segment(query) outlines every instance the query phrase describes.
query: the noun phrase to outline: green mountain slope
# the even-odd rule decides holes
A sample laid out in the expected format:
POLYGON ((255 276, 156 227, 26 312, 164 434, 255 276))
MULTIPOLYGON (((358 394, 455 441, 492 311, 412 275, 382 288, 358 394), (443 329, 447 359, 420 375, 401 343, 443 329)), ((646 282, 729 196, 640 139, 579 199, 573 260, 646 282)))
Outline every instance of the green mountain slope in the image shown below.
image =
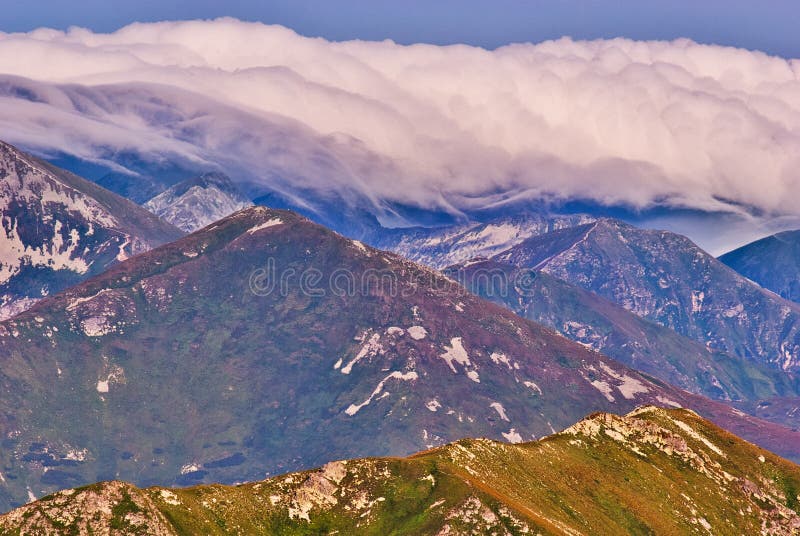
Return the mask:
POLYGON ((319 469, 231 487, 216 485, 177 489, 157 488, 142 489, 120 482, 109 482, 57 493, 0 517, 0 534, 34 533, 39 534, 240 534, 641 534, 795 534, 800 528, 798 497, 800 468, 730 434, 689 411, 642 407, 624 416, 596 413, 562 432, 532 443, 511 445, 483 439, 465 440, 403 459, 385 458, 332 462, 319 469))

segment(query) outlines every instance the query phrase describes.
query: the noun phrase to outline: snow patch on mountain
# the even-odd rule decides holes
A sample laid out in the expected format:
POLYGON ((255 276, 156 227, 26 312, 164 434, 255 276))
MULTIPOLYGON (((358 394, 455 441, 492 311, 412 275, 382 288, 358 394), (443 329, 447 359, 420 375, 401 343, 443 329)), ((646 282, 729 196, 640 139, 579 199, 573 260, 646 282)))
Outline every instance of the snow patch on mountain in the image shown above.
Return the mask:
POLYGON ((523 381, 523 385, 538 393, 539 395, 543 394, 541 388, 534 382, 529 380, 527 381, 523 381))
POLYGON ((609 402, 615 402, 615 398, 613 397, 611 385, 601 380, 593 380, 589 382, 593 387, 602 393, 609 402))
POLYGON ((600 361, 599 366, 606 374, 619 382, 616 385, 617 390, 622 394, 624 398, 631 400, 638 394, 649 393, 649 388, 636 378, 626 374, 620 374, 604 363, 600 361))
POLYGON ((469 366, 471 363, 470 359, 462 343, 462 337, 453 337, 450 342, 450 346, 445 346, 445 352, 439 356, 446 361, 451 370, 455 373, 458 373, 453 363, 457 363, 464 366, 469 366))
MULTIPOLYGON (((660 403, 666 406, 677 408, 681 407, 680 403, 662 395, 656 396, 656 400, 660 403)), ((734 413, 735 413, 739 410, 733 409, 734 413)))
POLYGON ((156 246, 142 237, 133 235, 128 224, 143 215, 158 221, 143 210, 84 180, 48 166, 0 141, 0 232, 4 238, 0 242, 0 321, 22 311, 40 299, 63 288, 71 281, 75 282, 114 263, 156 246))
POLYGON ((427 330, 422 326, 415 325, 408 328, 407 331, 410 337, 415 340, 421 340, 425 338, 427 334, 427 330))
POLYGON ((253 234, 257 232, 283 223, 281 219, 276 217, 266 221, 251 228, 246 232, 249 234, 253 234))
POLYGON ((490 355, 490 359, 496 364, 504 364, 510 370, 512 369, 512 365, 509 359, 504 353, 500 352, 492 352, 490 355))
POLYGON ((362 347, 353 359, 341 369, 341 374, 350 374, 354 365, 365 357, 373 357, 379 354, 385 353, 383 346, 379 343, 380 338, 380 334, 374 333, 366 343, 362 347))
POLYGON ((501 419, 505 421, 510 422, 510 420, 507 415, 505 409, 501 403, 497 402, 492 402, 489 407, 493 408, 497 412, 501 419))
POLYGON ((590 222, 592 218, 584 215, 566 216, 548 216, 537 214, 524 213, 519 215, 498 217, 485 222, 472 222, 437 228, 413 228, 397 232, 391 235, 377 238, 374 245, 383 249, 388 249, 414 261, 439 269, 456 264, 463 263, 475 258, 492 256, 505 251, 531 237, 554 230, 590 222))
POLYGON ((24 297, 14 299, 7 297, 0 297, 0 300, 9 300, 4 304, 0 306, 0 321, 10 318, 28 309, 40 300, 34 298, 24 297))
POLYGON ((352 416, 359 412, 364 407, 370 404, 383 390, 387 382, 392 379, 396 379, 402 381, 412 381, 418 379, 418 376, 416 372, 412 371, 404 373, 398 371, 394 371, 383 379, 377 386, 366 400, 359 404, 352 404, 344 411, 347 415, 352 416))
POLYGON ((436 399, 432 399, 426 403, 426 407, 429 411, 433 412, 436 412, 441 406, 440 402, 436 399))

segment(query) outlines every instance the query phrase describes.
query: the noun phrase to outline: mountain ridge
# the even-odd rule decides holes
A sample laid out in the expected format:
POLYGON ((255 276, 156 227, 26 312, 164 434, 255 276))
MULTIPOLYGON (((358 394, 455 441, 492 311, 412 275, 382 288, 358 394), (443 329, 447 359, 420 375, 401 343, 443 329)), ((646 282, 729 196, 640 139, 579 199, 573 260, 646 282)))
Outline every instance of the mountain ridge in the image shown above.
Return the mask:
POLYGON ((390 250, 414 261, 438 269, 442 269, 453 264, 464 262, 476 257, 489 257, 508 249, 530 237, 567 227, 583 224, 595 219, 587 215, 550 215, 545 212, 521 209, 512 215, 491 215, 482 220, 437 227, 416 227, 379 230, 364 238, 366 242, 380 249, 390 250))
POLYGON ((593 413, 563 431, 534 442, 511 445, 484 439, 465 439, 403 458, 379 458, 333 461, 317 469, 234 486, 209 485, 178 489, 158 487, 142 489, 117 481, 62 491, 0 516, 0 535, 31 531, 38 534, 87 533, 147 534, 306 533, 386 534, 521 533, 555 534, 663 533, 740 535, 756 533, 774 535, 794 534, 800 527, 797 490, 800 485, 800 468, 732 435, 687 410, 643 406, 623 415, 593 413))

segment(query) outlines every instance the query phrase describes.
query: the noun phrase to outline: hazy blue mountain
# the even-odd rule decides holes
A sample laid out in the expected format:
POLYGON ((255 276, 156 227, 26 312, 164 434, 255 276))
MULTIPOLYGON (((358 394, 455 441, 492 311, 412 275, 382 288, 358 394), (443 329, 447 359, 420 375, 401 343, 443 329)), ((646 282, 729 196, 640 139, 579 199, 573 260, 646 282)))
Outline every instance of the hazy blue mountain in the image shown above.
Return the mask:
POLYGON ((778 233, 761 239, 743 246, 719 257, 719 260, 751 280, 789 300, 800 302, 800 230, 795 230, 778 233))

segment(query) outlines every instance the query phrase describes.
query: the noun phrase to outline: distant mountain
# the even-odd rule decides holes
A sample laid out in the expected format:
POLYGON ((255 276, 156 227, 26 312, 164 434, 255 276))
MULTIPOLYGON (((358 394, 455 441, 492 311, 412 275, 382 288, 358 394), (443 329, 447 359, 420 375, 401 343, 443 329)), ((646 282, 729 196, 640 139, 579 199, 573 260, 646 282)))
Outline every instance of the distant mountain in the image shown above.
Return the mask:
POLYGON ((28 311, 0 325, 0 346, 4 360, 0 372, 0 468, 0 507, 7 508, 61 488, 102 480, 125 479, 140 485, 244 481, 349 457, 403 455, 471 435, 519 442, 552 433, 594 410, 626 412, 643 403, 691 407, 748 439, 793 458, 800 458, 800 434, 654 380, 471 294, 437 272, 338 235, 291 212, 254 207, 239 212, 182 239, 120 263, 99 276, 41 302, 28 311))
POLYGON ((414 261, 439 269, 478 257, 488 257, 506 250, 528 238, 555 230, 583 224, 595 220, 587 215, 552 215, 522 210, 509 216, 495 216, 481 222, 473 222, 428 228, 420 227, 389 229, 381 229, 370 236, 365 237, 366 241, 378 248, 390 250, 414 261))
POLYGON ((187 232, 192 232, 235 212, 254 204, 241 193, 228 176, 220 173, 213 172, 180 182, 146 202, 143 206, 160 217, 187 232))
POLYGON ((800 305, 783 299, 748 280, 702 250, 685 237, 665 231, 642 230, 615 220, 604 219, 597 222, 533 237, 494 257, 494 261, 549 274, 601 296, 639 315, 705 344, 710 348, 788 370, 800 369, 800 305))
MULTIPOLYGON (((96 147, 97 156, 89 160, 68 153, 61 149, 49 146, 48 141, 42 139, 30 148, 32 153, 41 155, 50 163, 96 183, 105 188, 140 205, 180 181, 200 175, 209 165, 189 160, 174 154, 166 154, 157 150, 137 151, 133 149, 117 149, 110 147, 96 147)), ((108 96, 104 96, 92 104, 103 106, 108 104, 108 96)), ((76 101, 87 97, 86 93, 81 91, 82 95, 71 94, 70 98, 76 101)), ((0 94, 3 94, 3 85, 8 83, 0 74, 0 94)))
POLYGON ((110 172, 96 181, 98 185, 138 204, 144 203, 148 200, 165 190, 168 186, 158 182, 154 177, 146 175, 136 175, 120 172, 110 172))
POLYGON ((759 534, 788 535, 800 531, 800 507, 796 493, 800 486, 800 467, 745 442, 688 411, 642 407, 624 416, 596 413, 560 433, 532 443, 513 445, 482 439, 468 439, 406 458, 379 458, 331 462, 319 469, 231 487, 211 486, 142 489, 117 481, 61 492, 0 516, 0 534, 230 534, 387 534, 412 535, 479 534, 704 534, 727 535, 759 534))
POLYGON ((723 255, 718 259, 749 279, 791 301, 800 302, 800 230, 783 232, 760 239, 723 255))
POLYGON ((0 246, 0 318, 6 318, 28 307, 37 300, 98 273, 119 261, 181 236, 180 231, 142 208, 92 183, 22 152, 0 141, 0 225, 4 234, 0 246))
POLYGON ((602 297, 559 279, 543 271, 535 271, 492 260, 477 260, 445 269, 444 273, 463 284, 470 291, 493 302, 504 305, 521 316, 551 327, 568 338, 612 357, 629 366, 677 386, 712 398, 737 401, 752 401, 773 396, 797 396, 800 385, 797 377, 768 365, 716 351, 657 323, 649 321, 602 297))

